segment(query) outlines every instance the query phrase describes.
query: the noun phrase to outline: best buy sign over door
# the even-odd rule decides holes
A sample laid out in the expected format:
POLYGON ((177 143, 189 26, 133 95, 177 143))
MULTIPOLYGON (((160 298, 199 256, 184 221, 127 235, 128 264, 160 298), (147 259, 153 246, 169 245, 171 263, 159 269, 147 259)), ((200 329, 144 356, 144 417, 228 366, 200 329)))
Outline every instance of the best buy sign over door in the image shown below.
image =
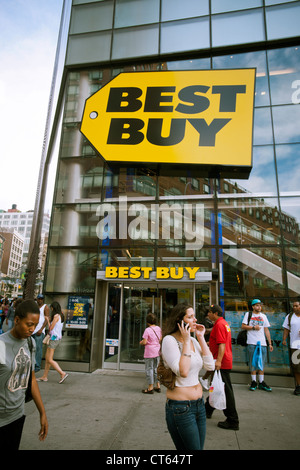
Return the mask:
POLYGON ((107 162, 123 165, 145 163, 151 165, 167 166, 171 172, 172 167, 195 168, 204 165, 209 168, 216 166, 224 170, 237 169, 247 177, 252 165, 253 108, 255 80, 255 69, 237 69, 231 70, 138 72, 121 73, 87 100, 82 119, 81 131, 93 146, 107 162))

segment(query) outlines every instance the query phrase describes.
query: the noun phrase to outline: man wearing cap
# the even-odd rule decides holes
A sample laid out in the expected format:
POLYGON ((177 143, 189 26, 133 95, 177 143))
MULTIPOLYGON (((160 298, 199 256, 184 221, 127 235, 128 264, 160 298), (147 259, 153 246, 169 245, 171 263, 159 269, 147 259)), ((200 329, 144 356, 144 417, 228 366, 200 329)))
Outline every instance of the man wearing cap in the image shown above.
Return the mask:
POLYGON ((300 301, 295 301, 293 304, 293 311, 289 314, 286 317, 283 324, 284 331, 283 336, 283 340, 282 344, 286 346, 287 344, 289 345, 290 357, 291 368, 295 379, 295 387, 294 394, 300 396, 300 336, 300 301), (286 342, 289 336, 289 344, 286 342))
POLYGON ((32 336, 34 337, 36 343, 35 366, 35 373, 41 370, 41 366, 42 358, 43 344, 43 340, 45 336, 45 328, 49 323, 50 313, 49 308, 44 302, 44 298, 43 294, 38 294, 37 299, 37 303, 39 307, 40 311, 40 315, 39 322, 34 331, 32 336))
POLYGON ((248 325, 248 319, 249 311, 245 315, 242 324, 242 329, 247 330, 247 345, 249 361, 249 365, 251 373, 251 384, 249 389, 253 391, 257 389, 257 387, 262 390, 268 391, 272 391, 271 387, 268 386, 264 380, 264 370, 251 370, 253 369, 252 362, 253 355, 257 344, 260 341, 262 352, 263 369, 267 355, 267 345, 271 353, 273 350, 269 329, 270 324, 266 315, 261 312, 262 308, 262 302, 258 299, 254 299, 251 304, 252 306, 252 316, 248 325), (259 383, 257 385, 257 372, 258 374, 258 379, 259 383))

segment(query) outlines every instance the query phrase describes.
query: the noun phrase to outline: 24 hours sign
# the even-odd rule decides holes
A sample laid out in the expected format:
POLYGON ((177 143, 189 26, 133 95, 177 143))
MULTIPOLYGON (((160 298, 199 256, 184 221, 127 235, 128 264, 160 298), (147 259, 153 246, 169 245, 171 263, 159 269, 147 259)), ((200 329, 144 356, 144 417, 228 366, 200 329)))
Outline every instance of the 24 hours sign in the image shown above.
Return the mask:
POLYGON ((252 165, 253 108, 255 81, 255 69, 237 69, 231 70, 136 72, 128 73, 121 73, 87 100, 82 118, 81 131, 98 153, 109 163, 124 165, 140 164, 157 165, 162 168, 208 168, 217 167, 223 171, 229 170, 230 177, 235 170, 247 177, 252 165))

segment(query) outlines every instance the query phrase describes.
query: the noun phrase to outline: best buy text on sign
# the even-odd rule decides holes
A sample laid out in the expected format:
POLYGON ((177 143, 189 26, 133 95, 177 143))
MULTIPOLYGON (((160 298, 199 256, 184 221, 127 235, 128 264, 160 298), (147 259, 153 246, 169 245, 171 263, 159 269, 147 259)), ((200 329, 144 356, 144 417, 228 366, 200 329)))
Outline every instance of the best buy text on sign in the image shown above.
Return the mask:
POLYGON ((136 72, 128 73, 121 73, 87 100, 82 120, 81 131, 93 146, 107 162, 124 162, 171 164, 241 166, 252 167, 252 144, 253 106, 255 79, 255 69, 238 69, 233 70, 136 72))

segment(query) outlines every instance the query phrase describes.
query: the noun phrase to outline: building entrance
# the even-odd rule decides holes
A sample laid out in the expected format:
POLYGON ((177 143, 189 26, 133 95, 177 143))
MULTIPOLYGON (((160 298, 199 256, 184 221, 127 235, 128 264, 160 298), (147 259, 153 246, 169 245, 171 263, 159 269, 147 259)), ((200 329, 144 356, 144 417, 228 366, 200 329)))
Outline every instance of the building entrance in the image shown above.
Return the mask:
POLYGON ((162 329, 171 310, 176 304, 185 302, 193 305, 198 322, 204 319, 204 307, 209 304, 211 297, 211 283, 191 284, 177 283, 163 284, 155 283, 146 285, 125 282, 123 283, 108 283, 105 337, 104 368, 140 370, 144 370, 144 347, 139 344, 146 326, 146 317, 149 312, 157 315, 157 323, 162 329))

